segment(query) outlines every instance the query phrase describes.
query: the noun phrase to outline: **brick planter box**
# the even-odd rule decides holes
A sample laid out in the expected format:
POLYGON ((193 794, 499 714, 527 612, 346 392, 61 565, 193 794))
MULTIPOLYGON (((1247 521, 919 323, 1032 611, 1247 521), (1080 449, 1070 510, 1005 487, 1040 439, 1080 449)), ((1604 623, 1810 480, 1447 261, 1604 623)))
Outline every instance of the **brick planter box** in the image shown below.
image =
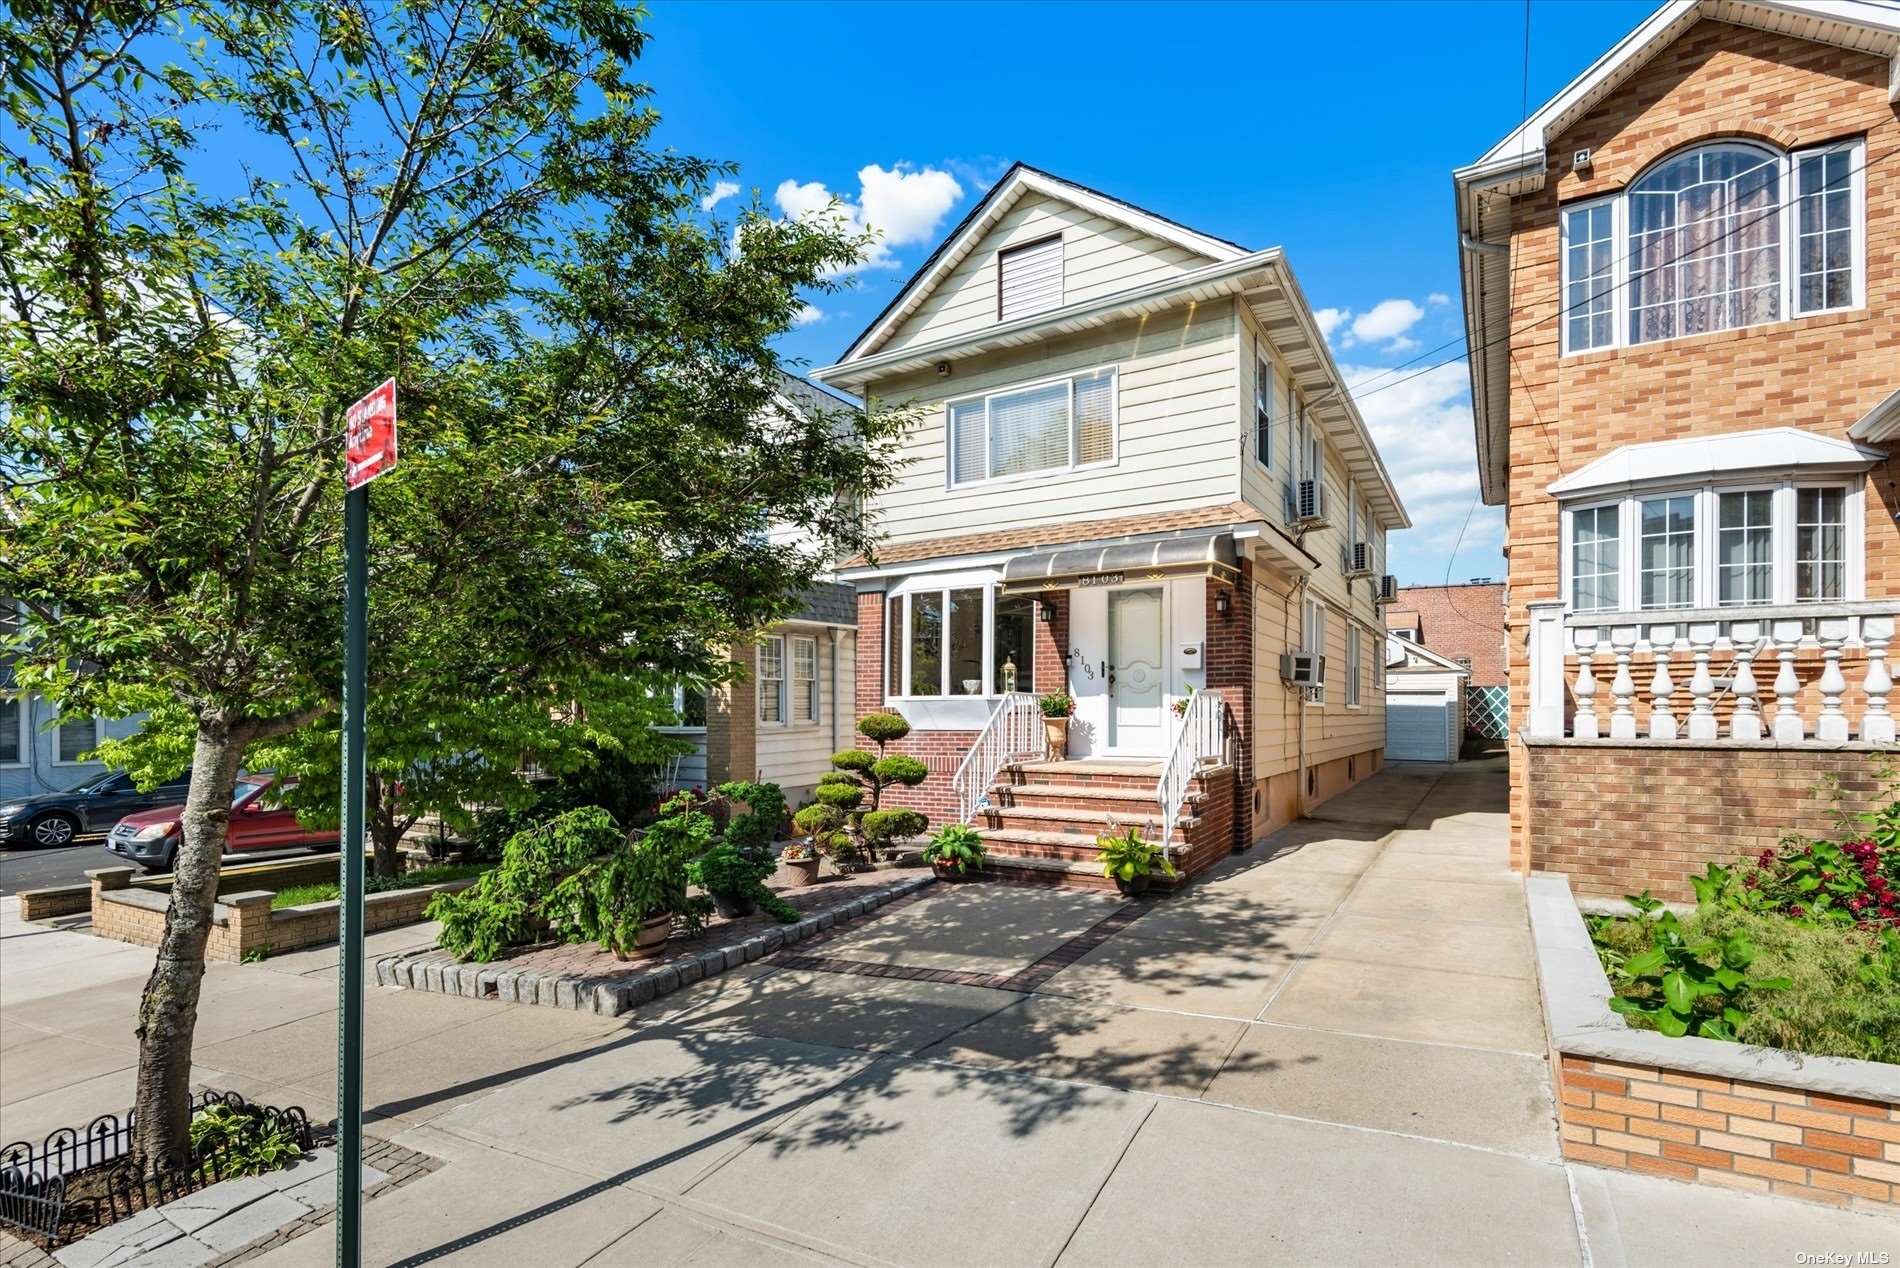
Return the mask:
POLYGON ((1893 1214, 1900 1210, 1900 1065, 1817 1056, 1633 1029, 1608 1006, 1611 990, 1565 877, 1539 874, 1528 881, 1530 912, 1551 1046, 1564 1156, 1577 1162, 1893 1214))
MULTIPOLYGON (((257 890, 222 894, 214 906, 206 953, 209 960, 239 962, 252 953, 270 954, 337 941, 339 918, 337 900, 272 909, 273 892, 257 890)), ((132 885, 134 868, 120 867, 88 871, 91 882, 92 931, 94 935, 156 948, 162 938, 169 893, 132 885)), ((365 933, 420 922, 430 900, 439 893, 457 891, 474 883, 470 878, 365 896, 365 933)))

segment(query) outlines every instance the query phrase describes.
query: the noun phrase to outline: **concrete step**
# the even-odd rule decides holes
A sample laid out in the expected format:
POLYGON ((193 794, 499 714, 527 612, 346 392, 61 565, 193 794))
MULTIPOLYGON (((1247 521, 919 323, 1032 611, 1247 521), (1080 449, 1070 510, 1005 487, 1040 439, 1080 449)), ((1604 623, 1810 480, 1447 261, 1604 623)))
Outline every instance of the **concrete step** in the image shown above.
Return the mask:
MULTIPOLYGON (((1126 803, 1109 809, 1048 807, 1044 805, 1020 806, 992 806, 979 815, 985 826, 994 829, 1076 835, 1091 840, 1113 828, 1119 830, 1131 826, 1141 829, 1146 836, 1159 831, 1160 810, 1151 802, 1144 806, 1139 803, 1126 803)), ((1193 822, 1191 816, 1184 816, 1177 822, 1193 822)))
MULTIPOLYGON (((1047 859, 1063 859, 1083 863, 1094 863, 1100 850, 1096 842, 1099 832, 1042 831, 1007 827, 1003 828, 979 828, 979 834, 984 840, 986 849, 995 854, 1047 859)), ((1143 837, 1154 841, 1158 834, 1144 829, 1143 837)))
MULTIPOLYGON (((1155 789, 1090 788, 1074 785, 1000 784, 990 789, 990 804, 995 807, 1061 811, 1083 811, 1124 821, 1157 818, 1160 812, 1155 789)), ((1199 806, 1206 796, 1201 790, 1191 789, 1184 798, 1183 811, 1188 812, 1199 806)))
POLYGON ((983 873, 991 879, 1013 883, 1113 891, 1115 882, 1101 875, 1099 866, 1086 862, 996 852, 987 856, 983 873))

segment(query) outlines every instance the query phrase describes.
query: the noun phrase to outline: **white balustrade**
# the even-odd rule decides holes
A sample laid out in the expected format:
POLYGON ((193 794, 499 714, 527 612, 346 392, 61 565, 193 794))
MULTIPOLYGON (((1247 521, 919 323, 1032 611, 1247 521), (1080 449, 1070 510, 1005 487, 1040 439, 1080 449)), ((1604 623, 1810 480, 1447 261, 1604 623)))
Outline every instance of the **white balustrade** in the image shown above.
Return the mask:
POLYGON ((1040 703, 1034 694, 1014 692, 1004 694, 953 777, 952 786, 958 805, 959 822, 968 824, 987 803, 992 786, 1003 769, 1014 763, 1042 757, 1047 749, 1040 703))
POLYGON ((1895 743, 1897 725, 1891 702, 1893 683, 1889 654, 1900 618, 1900 599, 1770 607, 1638 613, 1587 613, 1565 616, 1559 603, 1532 603, 1526 642, 1531 664, 1527 733, 1531 736, 1701 742, 1724 739, 1785 744, 1848 742, 1895 743), (1798 660, 1813 664, 1818 655, 1819 675, 1797 673, 1798 660), (1803 712, 1804 675, 1813 686, 1803 712), (1678 667, 1681 654, 1690 662, 1686 676, 1678 667), (1685 690, 1690 702, 1685 711, 1679 697, 1685 690), (1631 624, 1608 624, 1620 616, 1631 624), (1574 675, 1566 659, 1575 656, 1574 675))
POLYGON ((1193 779, 1204 765, 1228 762, 1228 714, 1223 696, 1219 690, 1200 690, 1189 697, 1173 747, 1157 785, 1157 798, 1161 820, 1161 846, 1164 851, 1173 851, 1175 826, 1193 779))

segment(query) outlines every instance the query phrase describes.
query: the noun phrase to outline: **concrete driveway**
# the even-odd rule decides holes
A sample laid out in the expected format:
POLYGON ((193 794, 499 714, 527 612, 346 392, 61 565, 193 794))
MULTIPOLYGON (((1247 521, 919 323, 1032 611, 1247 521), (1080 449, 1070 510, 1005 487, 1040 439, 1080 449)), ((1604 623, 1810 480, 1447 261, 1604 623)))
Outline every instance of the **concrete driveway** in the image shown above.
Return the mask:
MULTIPOLYGON (((371 992, 369 1086, 379 1134, 444 1161, 440 1169, 377 1199, 366 1209, 371 1262, 535 1265, 832 1262, 905 1264, 1404 1263, 1784 1264, 1813 1249, 1900 1251, 1900 1221, 1566 1165, 1560 1161, 1520 883, 1505 868, 1504 771, 1495 763, 1390 769, 1175 897, 1131 908, 1111 896, 984 885, 934 887, 924 899, 614 1020, 411 993, 371 992)), ((0 930, 0 953, 24 938, 29 967, 0 964, 0 1139, 28 1135, 124 1103, 130 1088, 129 1013, 150 954, 14 924, 0 930), (91 946, 60 991, 47 965, 91 946), (15 1083, 24 1051, 37 1072, 15 1083)), ((330 1113, 333 952, 213 970, 199 1051, 204 1081, 330 1113)), ((269 1265, 329 1263, 330 1238, 313 1234, 269 1253, 269 1265)))

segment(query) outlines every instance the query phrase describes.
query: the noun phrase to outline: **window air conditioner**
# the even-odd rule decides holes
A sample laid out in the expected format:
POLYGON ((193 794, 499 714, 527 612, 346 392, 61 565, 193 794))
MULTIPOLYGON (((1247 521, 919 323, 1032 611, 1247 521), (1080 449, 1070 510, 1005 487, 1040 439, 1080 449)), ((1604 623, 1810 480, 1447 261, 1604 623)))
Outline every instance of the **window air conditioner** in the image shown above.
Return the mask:
POLYGON ((1348 575, 1356 577, 1370 575, 1372 564, 1372 552, 1369 542, 1356 542, 1351 545, 1349 565, 1347 569, 1348 575))
POLYGON ((1388 574, 1381 577, 1376 602, 1383 604, 1388 604, 1396 601, 1398 585, 1394 576, 1388 574))
POLYGON ((1280 655, 1280 678, 1288 685, 1308 687, 1320 686, 1324 681, 1325 659, 1322 655, 1304 652, 1291 652, 1280 655))

